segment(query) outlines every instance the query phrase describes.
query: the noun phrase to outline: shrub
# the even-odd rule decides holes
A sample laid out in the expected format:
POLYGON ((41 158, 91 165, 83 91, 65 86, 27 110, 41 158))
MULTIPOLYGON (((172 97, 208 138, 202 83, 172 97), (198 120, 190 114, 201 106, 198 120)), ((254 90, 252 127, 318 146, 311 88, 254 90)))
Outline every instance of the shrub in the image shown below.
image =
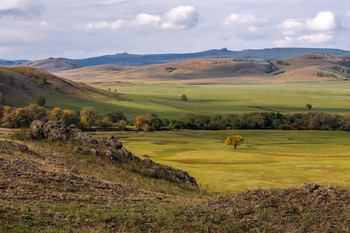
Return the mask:
POLYGON ((181 100, 184 101, 188 101, 188 100, 187 96, 183 94, 182 96, 181 94, 181 100))
POLYGON ((39 94, 36 98, 36 104, 41 105, 39 106, 44 106, 46 102, 46 99, 43 95, 39 94))
POLYGON ((172 72, 178 69, 176 68, 178 67, 166 67, 166 69, 168 72, 172 72))

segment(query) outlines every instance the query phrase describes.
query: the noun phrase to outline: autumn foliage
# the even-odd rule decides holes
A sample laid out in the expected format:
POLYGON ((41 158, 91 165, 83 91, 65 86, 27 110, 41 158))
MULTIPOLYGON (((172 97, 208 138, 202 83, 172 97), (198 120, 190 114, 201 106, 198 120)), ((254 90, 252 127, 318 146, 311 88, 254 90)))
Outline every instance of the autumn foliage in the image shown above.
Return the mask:
POLYGON ((235 149, 240 145, 244 143, 244 138, 242 136, 238 135, 234 135, 232 136, 228 136, 225 141, 225 145, 230 146, 234 146, 235 149))

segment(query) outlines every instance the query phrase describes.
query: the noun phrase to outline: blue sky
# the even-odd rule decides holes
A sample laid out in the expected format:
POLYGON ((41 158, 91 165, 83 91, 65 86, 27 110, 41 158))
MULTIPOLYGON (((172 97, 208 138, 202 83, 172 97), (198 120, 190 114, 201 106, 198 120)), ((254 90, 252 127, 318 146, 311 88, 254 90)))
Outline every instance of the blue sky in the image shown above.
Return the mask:
POLYGON ((58 57, 81 58, 121 52, 136 53, 179 53, 200 51, 217 48, 226 48, 233 50, 279 47, 323 47, 350 50, 349 38, 350 34, 350 0, 333 1, 329 0, 291 0, 287 1, 275 0, 246 0, 242 1, 232 0, 185 0, 181 1, 175 0, 99 0, 0 0, 0 59, 38 59, 50 57, 58 57))

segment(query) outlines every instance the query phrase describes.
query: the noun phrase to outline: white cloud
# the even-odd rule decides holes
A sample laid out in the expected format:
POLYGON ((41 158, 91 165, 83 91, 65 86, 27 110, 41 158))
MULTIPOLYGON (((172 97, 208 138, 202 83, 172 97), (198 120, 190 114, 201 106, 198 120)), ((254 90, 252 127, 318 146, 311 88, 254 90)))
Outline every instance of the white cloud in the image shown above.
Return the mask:
POLYGON ((136 27, 141 26, 148 26, 165 29, 188 29, 197 26, 199 17, 197 12, 195 8, 191 6, 179 6, 172 9, 163 15, 155 15, 144 13, 138 14, 134 20, 130 21, 119 19, 113 22, 109 22, 103 21, 86 24, 84 28, 90 30, 94 30, 109 29, 116 30, 128 25, 136 27))
POLYGON ((1 0, 0 6, 0 10, 9 10, 14 9, 20 6, 21 0, 1 0))
POLYGON ((101 22, 90 23, 85 25, 85 28, 91 30, 95 30, 108 29, 115 30, 120 29, 123 25, 124 21, 120 19, 113 22, 99 21, 101 22))
POLYGON ((48 27, 50 25, 46 22, 48 21, 41 21, 40 24, 40 26, 44 27, 48 27))
POLYGON ((283 35, 293 35, 304 30, 305 26, 304 27, 304 23, 297 19, 286 19, 282 24, 278 25, 278 27, 284 29, 283 35))
POLYGON ((322 33, 314 33, 312 34, 300 36, 297 39, 300 41, 305 41, 311 43, 323 43, 328 42, 332 40, 334 36, 330 34, 322 33))
POLYGON ((325 43, 333 40, 335 34, 338 28, 337 22, 333 13, 329 11, 320 11, 314 18, 304 19, 305 20, 297 19, 288 19, 284 21, 277 27, 283 30, 282 31, 283 39, 275 41, 275 44, 279 46, 284 45, 284 46, 296 41, 311 43, 325 43))
POLYGON ((226 27, 235 28, 239 28, 246 31, 250 33, 254 33, 258 31, 261 27, 265 25, 268 21, 267 19, 260 19, 252 15, 242 15, 234 13, 233 13, 228 16, 224 19, 223 26, 226 27))
POLYGON ((345 16, 349 18, 350 18, 350 11, 348 11, 345 16))
POLYGON ((119 29, 124 25, 125 21, 120 19, 119 19, 115 21, 111 23, 110 23, 109 27, 111 28, 109 29, 115 30, 119 29))
POLYGON ((316 17, 312 19, 308 19, 306 22, 306 26, 309 30, 314 31, 329 31, 336 30, 337 28, 337 23, 335 19, 335 17, 333 13, 328 11, 321 11, 323 12, 319 12, 316 17))
POLYGON ((198 14, 196 10, 193 6, 179 6, 177 7, 172 9, 163 16, 164 20, 162 24, 161 25, 162 28, 167 29, 183 29, 192 28, 196 26, 197 26, 199 20, 198 18, 198 14))
POLYGON ((140 14, 138 14, 135 19, 131 22, 132 25, 137 26, 152 26, 156 27, 159 26, 161 19, 159 15, 152 15, 144 13, 140 14))

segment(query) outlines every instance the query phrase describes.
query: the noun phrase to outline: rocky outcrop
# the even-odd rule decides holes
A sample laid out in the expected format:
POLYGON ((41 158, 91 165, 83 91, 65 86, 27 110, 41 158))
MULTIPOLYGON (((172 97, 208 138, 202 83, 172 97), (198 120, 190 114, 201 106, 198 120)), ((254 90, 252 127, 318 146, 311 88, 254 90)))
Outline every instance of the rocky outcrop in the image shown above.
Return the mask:
POLYGON ((98 140, 95 139, 91 136, 83 132, 74 125, 67 126, 66 124, 58 121, 50 121, 45 124, 40 121, 33 121, 28 136, 29 138, 38 140, 45 139, 52 141, 64 141, 74 146, 74 153, 89 154, 96 156, 103 157, 113 162, 125 165, 124 167, 142 175, 154 178, 166 180, 179 183, 185 183, 197 187, 198 185, 194 177, 189 176, 187 172, 164 165, 156 163, 149 159, 148 158, 143 160, 133 154, 124 148, 123 147, 122 143, 118 137, 112 134, 106 139, 102 138, 98 140))
POLYGON ((38 120, 34 120, 31 125, 30 130, 27 136, 32 139, 46 139, 52 141, 67 141, 85 145, 96 144, 97 140, 86 134, 81 131, 78 127, 73 124, 69 126, 59 121, 50 121, 45 124, 38 120))

